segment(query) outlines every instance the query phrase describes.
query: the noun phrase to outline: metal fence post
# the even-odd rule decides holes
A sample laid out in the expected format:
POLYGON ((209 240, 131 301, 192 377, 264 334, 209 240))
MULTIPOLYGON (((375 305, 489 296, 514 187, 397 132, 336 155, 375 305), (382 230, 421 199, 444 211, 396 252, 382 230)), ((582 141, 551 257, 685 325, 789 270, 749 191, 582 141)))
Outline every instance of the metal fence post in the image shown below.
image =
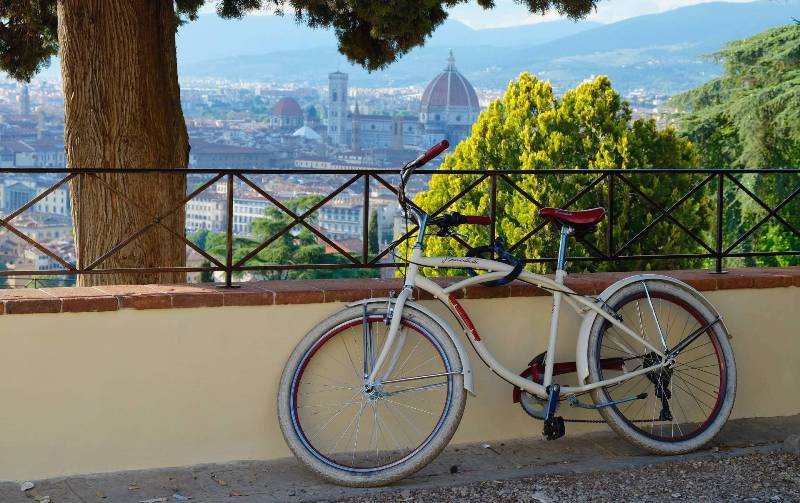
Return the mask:
POLYGON ((615 253, 614 250, 614 226, 615 214, 614 207, 615 187, 614 183, 615 173, 608 173, 608 180, 607 207, 608 216, 607 253, 609 257, 613 257, 615 253))
POLYGON ((496 228, 497 206, 497 178, 496 174, 493 170, 491 174, 490 203, 490 216, 491 220, 490 227, 490 244, 493 244, 496 238, 496 228))
POLYGON ((225 288, 233 288, 237 286, 232 284, 233 264, 233 235, 234 199, 233 195, 234 185, 234 177, 233 173, 227 173, 227 216, 226 241, 226 253, 225 288))
POLYGON ((364 177, 363 210, 362 235, 362 266, 366 266, 369 261, 369 240, 370 236, 369 229, 369 222, 371 218, 369 211, 369 181, 370 175, 365 173, 364 177))
POLYGON ((723 188, 724 174, 720 172, 717 177, 716 232, 715 260, 716 264, 714 274, 722 274, 726 272, 722 269, 723 259, 723 232, 724 200, 724 190, 723 188))

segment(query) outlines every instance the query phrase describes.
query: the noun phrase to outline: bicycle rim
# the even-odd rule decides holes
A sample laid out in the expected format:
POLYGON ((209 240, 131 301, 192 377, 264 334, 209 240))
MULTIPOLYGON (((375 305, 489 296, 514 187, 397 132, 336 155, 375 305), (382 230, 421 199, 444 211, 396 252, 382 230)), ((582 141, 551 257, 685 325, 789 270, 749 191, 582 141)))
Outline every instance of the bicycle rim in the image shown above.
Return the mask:
MULTIPOLYGON (((656 441, 674 443, 685 441, 696 437, 706 431, 720 413, 727 387, 727 369, 722 349, 713 328, 709 326, 698 338, 675 357, 675 365, 670 369, 662 369, 632 378, 619 384, 602 388, 604 401, 615 401, 647 393, 647 398, 612 406, 614 412, 634 431, 656 441)), ((652 292, 648 301, 647 292, 638 292, 621 299, 615 306, 615 310, 627 325, 656 347, 662 347, 661 335, 669 349, 694 332, 706 326, 713 320, 706 320, 697 310, 681 299, 662 292, 652 292)), ((597 340, 596 354, 603 360, 623 359, 625 373, 657 364, 661 360, 641 344, 635 344, 610 323, 606 323, 597 340)), ((608 379, 623 374, 618 370, 597 368, 599 379, 608 379)))
POLYGON ((389 329, 382 316, 368 316, 366 324, 362 317, 341 323, 318 338, 301 358, 291 381, 290 406, 292 425, 304 448, 321 462, 336 469, 356 474, 369 474, 395 467, 410 459, 430 443, 441 428, 453 404, 454 372, 445 351, 435 337, 413 321, 403 321, 398 335, 402 342, 396 353, 392 350, 393 371, 388 375, 382 375, 382 384, 370 391, 364 389, 364 374, 369 372, 385 341, 389 329))

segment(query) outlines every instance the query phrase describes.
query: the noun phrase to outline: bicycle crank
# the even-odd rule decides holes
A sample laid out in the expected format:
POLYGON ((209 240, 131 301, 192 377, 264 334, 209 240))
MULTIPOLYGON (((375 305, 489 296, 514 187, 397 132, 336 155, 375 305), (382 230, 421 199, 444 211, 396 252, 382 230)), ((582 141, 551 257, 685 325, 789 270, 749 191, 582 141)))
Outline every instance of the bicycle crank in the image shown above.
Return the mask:
MULTIPOLYGON (((512 398, 514 403, 519 403, 524 411, 530 416, 536 419, 545 420, 547 416, 547 400, 538 397, 515 386, 513 390, 513 394, 512 398)), ((545 371, 545 367, 546 351, 536 356, 529 362, 528 366, 519 376, 537 383, 542 384, 545 371)), ((567 374, 576 372, 576 362, 555 362, 553 369, 553 376, 567 374)), ((623 358, 607 358, 601 360, 601 368, 608 370, 623 370, 624 362, 623 358)), ((568 420, 565 421, 586 422, 588 420, 568 420)), ((601 421, 588 421, 591 422, 603 422, 601 421)))
POLYGON ((552 384, 547 387, 548 397, 546 408, 546 416, 544 422, 543 431, 542 435, 548 440, 555 440, 565 435, 565 423, 563 418, 559 416, 554 416, 558 407, 560 396, 560 385, 556 384, 552 384))

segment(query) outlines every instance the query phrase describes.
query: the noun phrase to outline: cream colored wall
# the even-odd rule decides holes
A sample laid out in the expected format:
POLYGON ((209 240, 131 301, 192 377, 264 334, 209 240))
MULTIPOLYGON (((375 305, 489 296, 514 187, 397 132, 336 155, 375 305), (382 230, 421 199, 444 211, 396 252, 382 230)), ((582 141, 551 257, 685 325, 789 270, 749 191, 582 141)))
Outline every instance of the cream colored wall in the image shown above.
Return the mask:
MULTIPOLYGON (((181 309, 68 314, 10 315, 0 317, 2 343, 0 357, 0 480, 34 479, 71 474, 182 465, 243 459, 266 459, 288 456, 275 416, 276 387, 284 362, 298 339, 319 320, 343 304, 314 304, 285 306, 181 309)), ((738 417, 800 414, 800 395, 795 386, 800 355, 800 309, 800 287, 712 292, 707 295, 723 314, 733 334, 739 372, 739 391, 734 414, 738 417)), ((521 370, 530 358, 545 348, 549 297, 463 301, 490 348, 512 368, 521 370)), ((455 441, 496 441, 504 438, 539 435, 541 424, 528 418, 511 400, 511 388, 474 359, 478 397, 471 397, 455 441)), ((577 320, 567 312, 562 318, 563 336, 558 358, 571 360, 577 320)), ((568 434, 587 430, 583 426, 569 425, 568 434)), ((564 416, 572 416, 574 411, 566 408, 564 416)))

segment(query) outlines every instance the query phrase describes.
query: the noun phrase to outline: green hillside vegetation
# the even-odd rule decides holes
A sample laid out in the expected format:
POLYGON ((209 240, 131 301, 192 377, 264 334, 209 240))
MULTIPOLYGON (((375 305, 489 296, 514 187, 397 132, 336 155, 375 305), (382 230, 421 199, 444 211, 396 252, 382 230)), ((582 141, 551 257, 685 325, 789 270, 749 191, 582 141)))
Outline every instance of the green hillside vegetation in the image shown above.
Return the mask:
MULTIPOLYGON (((674 104, 688 111, 680 116, 680 129, 697 146, 703 165, 711 167, 750 168, 800 168, 800 25, 794 24, 769 30, 752 37, 733 42, 711 57, 723 64, 724 75, 673 99, 674 104)), ((726 199, 728 208, 727 245, 732 245, 744 233, 768 214, 767 209, 729 181, 726 199)), ((773 219, 760 227, 737 246, 736 251, 800 250, 800 238, 786 225, 773 219)), ((736 179, 771 208, 778 206, 796 190, 798 177, 794 175, 759 177, 751 175, 735 175, 736 179)), ((800 198, 794 196, 777 212, 790 226, 800 227, 800 198)), ((758 263, 773 265, 798 264, 797 256, 781 258, 759 259, 758 263)))

